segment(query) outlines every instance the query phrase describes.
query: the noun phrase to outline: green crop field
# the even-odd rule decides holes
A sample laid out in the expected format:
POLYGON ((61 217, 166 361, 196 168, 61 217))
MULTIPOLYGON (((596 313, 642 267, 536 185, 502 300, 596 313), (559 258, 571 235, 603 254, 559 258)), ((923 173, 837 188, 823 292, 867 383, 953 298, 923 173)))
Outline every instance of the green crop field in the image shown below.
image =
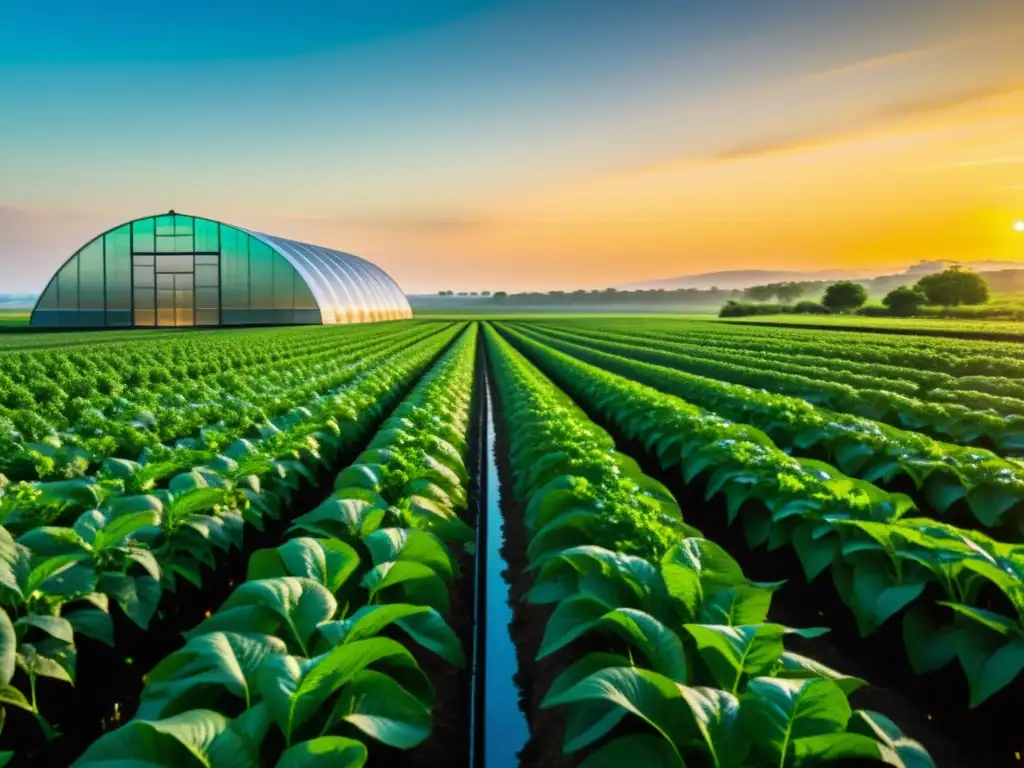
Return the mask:
POLYGON ((879 764, 909 768, 1014 765, 1024 749, 1019 721, 1024 669, 1024 344, 968 338, 758 325, 669 316, 466 315, 372 324, 203 331, 11 332, 0 338, 0 765, 263 767, 472 764, 473 730, 528 766, 714 766, 728 768, 879 764), (490 726, 524 721, 523 742, 508 746, 490 726))
POLYGON ((721 322, 741 324, 752 324, 757 323, 773 325, 818 326, 843 329, 876 329, 897 333, 911 331, 953 336, 1003 336, 1019 340, 1024 338, 1024 324, 1019 320, 990 320, 976 319, 872 317, 856 315, 788 315, 767 315, 738 318, 721 318, 721 322))

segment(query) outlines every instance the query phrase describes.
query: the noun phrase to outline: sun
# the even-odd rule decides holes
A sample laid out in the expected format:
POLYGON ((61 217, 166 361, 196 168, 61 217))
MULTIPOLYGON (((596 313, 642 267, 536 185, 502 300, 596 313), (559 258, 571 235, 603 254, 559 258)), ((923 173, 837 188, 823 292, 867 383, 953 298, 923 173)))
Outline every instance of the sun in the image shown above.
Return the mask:
POLYGON ((1014 229, 1019 232, 1024 232, 1024 221, 1017 221, 1014 225, 1014 229))

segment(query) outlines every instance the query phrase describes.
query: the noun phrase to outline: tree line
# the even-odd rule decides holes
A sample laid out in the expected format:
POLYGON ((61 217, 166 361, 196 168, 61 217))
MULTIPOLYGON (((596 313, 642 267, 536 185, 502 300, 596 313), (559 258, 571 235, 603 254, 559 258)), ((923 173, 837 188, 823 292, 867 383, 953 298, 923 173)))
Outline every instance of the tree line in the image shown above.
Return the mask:
MULTIPOLYGON (((753 304, 729 300, 719 313, 723 316, 739 316, 751 314, 796 313, 816 314, 851 312, 864 306, 868 300, 868 292, 862 284, 851 281, 839 281, 827 286, 820 301, 795 301, 806 293, 810 283, 786 282, 749 287, 743 293, 743 297, 753 304), (780 304, 764 304, 776 299, 780 304)), ((922 277, 912 286, 900 286, 887 293, 881 303, 889 315, 907 317, 918 313, 925 306, 955 307, 962 305, 979 305, 988 301, 990 293, 988 283, 976 273, 955 266, 947 270, 922 277)))

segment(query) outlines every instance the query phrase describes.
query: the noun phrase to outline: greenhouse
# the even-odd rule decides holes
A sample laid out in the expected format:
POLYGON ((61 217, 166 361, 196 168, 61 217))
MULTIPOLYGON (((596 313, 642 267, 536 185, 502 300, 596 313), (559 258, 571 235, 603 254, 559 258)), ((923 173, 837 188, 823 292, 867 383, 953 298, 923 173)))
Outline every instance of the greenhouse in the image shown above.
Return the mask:
POLYGON ((105 232, 84 245, 61 266, 42 293, 31 315, 32 327, 67 328, 95 328, 227 326, 360 323, 411 317, 410 305, 396 282, 379 267, 354 255, 171 211, 167 214, 137 219, 105 232))

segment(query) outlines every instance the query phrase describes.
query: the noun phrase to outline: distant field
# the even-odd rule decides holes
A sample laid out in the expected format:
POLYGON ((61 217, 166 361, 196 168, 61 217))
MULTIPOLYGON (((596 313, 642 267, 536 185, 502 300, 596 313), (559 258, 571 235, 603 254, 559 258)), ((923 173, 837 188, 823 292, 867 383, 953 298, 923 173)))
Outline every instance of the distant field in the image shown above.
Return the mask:
POLYGON ((30 311, 22 309, 12 310, 4 309, 0 309, 0 328, 28 326, 30 311))
POLYGON ((1024 337, 1024 322, 1009 320, 972 320, 925 318, 880 318, 855 315, 830 316, 814 315, 767 315, 738 318, 718 319, 719 322, 745 324, 791 325, 855 330, 876 329, 894 332, 907 331, 969 336, 1004 335, 1008 337, 1024 337))

